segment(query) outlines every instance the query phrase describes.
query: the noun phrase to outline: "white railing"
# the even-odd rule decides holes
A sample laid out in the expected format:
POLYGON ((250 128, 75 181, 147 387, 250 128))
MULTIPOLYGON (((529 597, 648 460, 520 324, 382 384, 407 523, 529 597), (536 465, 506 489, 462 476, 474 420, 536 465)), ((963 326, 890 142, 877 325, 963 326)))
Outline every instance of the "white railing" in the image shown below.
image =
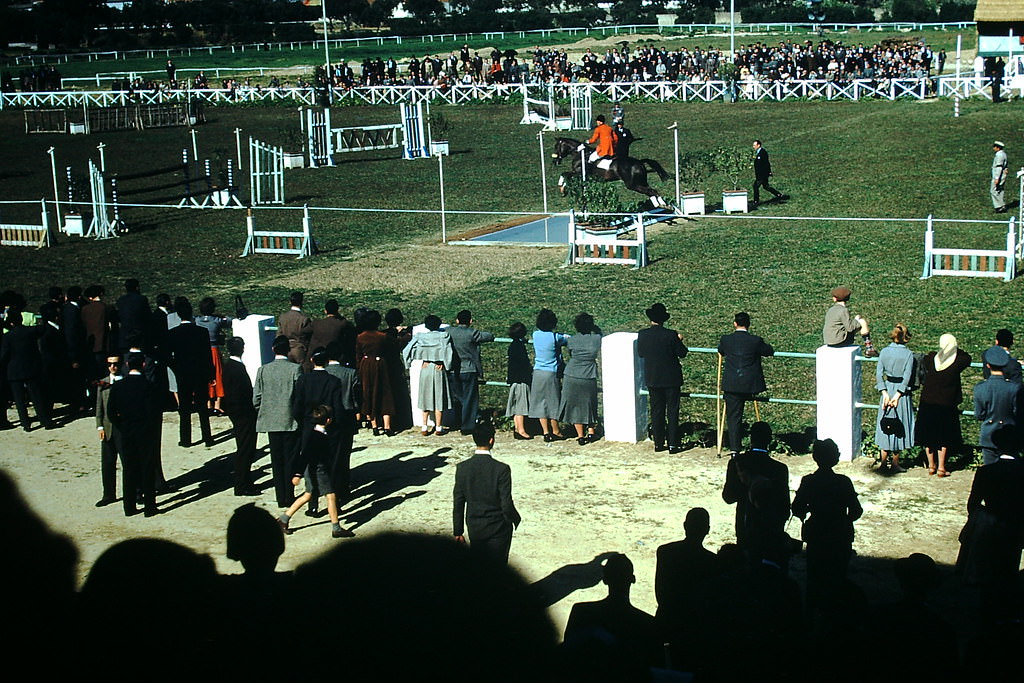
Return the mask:
MULTIPOLYGON (((311 87, 271 88, 240 87, 232 89, 186 89, 126 92, 122 91, 82 91, 7 93, 0 94, 0 108, 80 108, 84 106, 121 106, 134 103, 151 104, 182 101, 193 99, 215 104, 286 101, 308 105, 316 104, 319 92, 311 87)), ((737 98, 755 101, 783 101, 793 99, 857 100, 868 97, 892 100, 903 98, 924 99, 930 91, 928 78, 862 80, 840 82, 817 80, 761 81, 757 80, 739 81, 734 85, 737 98)), ((444 86, 365 86, 348 89, 334 88, 332 95, 335 101, 352 101, 372 105, 392 105, 425 101, 439 101, 453 105, 512 96, 521 93, 522 84, 476 84, 444 86)), ((725 80, 696 82, 574 83, 555 87, 555 95, 568 97, 568 87, 583 88, 612 100, 643 98, 662 102, 678 100, 707 102, 728 99, 730 86, 725 80)), ((973 76, 957 78, 953 76, 938 79, 940 96, 989 96, 977 87, 973 76)), ((548 89, 547 84, 528 84, 529 89, 548 89)))

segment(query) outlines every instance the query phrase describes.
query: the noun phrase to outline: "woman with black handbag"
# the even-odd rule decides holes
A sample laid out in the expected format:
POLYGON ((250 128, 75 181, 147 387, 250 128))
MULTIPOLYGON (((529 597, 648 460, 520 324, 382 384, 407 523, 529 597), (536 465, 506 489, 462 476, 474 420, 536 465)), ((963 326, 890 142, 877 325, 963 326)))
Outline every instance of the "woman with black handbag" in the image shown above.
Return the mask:
POLYGON ((912 336, 905 324, 898 323, 890 333, 891 343, 880 352, 876 370, 876 389, 881 392, 875 438, 880 451, 879 469, 884 472, 899 473, 907 471, 899 465, 899 455, 902 450, 914 445, 914 414, 910 388, 914 383, 915 363, 913 354, 906 345, 912 336))

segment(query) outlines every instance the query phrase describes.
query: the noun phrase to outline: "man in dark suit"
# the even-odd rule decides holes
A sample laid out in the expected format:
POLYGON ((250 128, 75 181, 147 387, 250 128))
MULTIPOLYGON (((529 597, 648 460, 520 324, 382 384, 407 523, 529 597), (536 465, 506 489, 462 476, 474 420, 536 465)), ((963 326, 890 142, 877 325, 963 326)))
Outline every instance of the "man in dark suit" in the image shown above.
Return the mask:
POLYGON ((742 425, 745 403, 756 395, 767 390, 760 358, 774 355, 773 347, 765 342, 761 337, 749 333, 750 317, 746 312, 736 313, 734 320, 734 332, 721 338, 718 347, 718 352, 723 358, 721 385, 725 400, 727 429, 729 437, 729 445, 732 455, 738 454, 742 449, 742 425))
POLYGON ((252 402, 253 386, 242 359, 245 343, 241 337, 232 337, 226 343, 229 357, 223 366, 224 395, 220 404, 230 420, 236 447, 233 463, 234 475, 234 495, 238 496, 259 495, 259 490, 253 486, 251 471, 251 466, 256 458, 256 447, 257 443, 256 420, 257 414, 252 402))
POLYGON ((128 355, 126 362, 128 372, 126 376, 111 387, 108 408, 110 420, 116 428, 115 433, 121 438, 117 446, 121 458, 123 475, 123 503, 125 516, 131 516, 137 513, 136 503, 137 492, 141 492, 147 518, 158 513, 155 498, 154 450, 148 442, 153 433, 153 422, 161 416, 155 400, 152 384, 143 377, 144 358, 142 354, 133 353, 128 355))
POLYGON ((479 391, 478 382, 483 378, 483 372, 480 354, 480 344, 493 342, 495 338, 492 333, 478 331, 471 326, 473 321, 471 311, 463 309, 457 313, 456 324, 447 329, 452 342, 454 353, 454 360, 449 374, 451 393, 455 404, 444 420, 447 427, 460 428, 464 435, 470 435, 478 418, 479 391))
POLYGON ((982 448, 984 465, 992 465, 999 459, 1000 454, 993 437, 996 432, 1007 430, 1014 435, 1013 443, 1017 443, 1017 423, 1021 408, 1023 385, 1009 380, 1004 374, 1004 370, 1012 360, 1004 348, 996 345, 986 350, 983 355, 983 362, 990 376, 973 389, 975 418, 981 421, 980 434, 980 444, 982 448))
POLYGON ((465 542, 464 527, 468 527, 472 548, 503 564, 507 563, 513 531, 520 524, 521 518, 515 507, 512 495, 512 480, 510 467, 492 458, 491 453, 494 443, 494 427, 488 422, 480 422, 474 427, 473 437, 476 448, 473 457, 456 465, 454 490, 453 531, 456 541, 465 542))
POLYGON ((347 336, 351 337, 351 344, 354 349, 355 333, 354 327, 350 321, 340 315, 340 308, 336 299, 330 299, 325 302, 324 308, 325 318, 313 320, 311 324, 311 335, 309 343, 310 350, 321 348, 327 348, 332 342, 341 342, 343 338, 347 336))
POLYGON ((147 343, 146 336, 149 325, 150 311, 148 299, 139 292, 139 281, 134 278, 128 278, 124 284, 126 292, 116 301, 117 317, 120 325, 119 336, 119 349, 125 352, 128 348, 128 334, 134 331, 142 334, 143 349, 147 343))
POLYGON ((651 429, 656 452, 666 450, 666 431, 668 442, 668 451, 674 454, 682 451, 679 434, 678 418, 682 376, 679 360, 687 355, 688 350, 678 333, 663 326, 670 316, 663 304, 656 303, 645 311, 651 326, 638 332, 637 353, 643 361, 645 383, 649 393, 651 429))
POLYGON ((97 388, 95 416, 98 434, 101 445, 101 462, 102 496, 95 507, 103 507, 116 501, 116 468, 119 455, 117 445, 120 438, 110 418, 109 409, 110 390, 114 383, 122 379, 120 372, 122 359, 116 355, 106 358, 107 376, 98 381, 97 388))
MULTIPOLYGON (((608 595, 603 600, 577 603, 572 606, 565 629, 564 642, 571 652, 576 646, 582 646, 579 651, 589 656, 588 644, 597 644, 602 652, 611 648, 614 653, 612 662, 601 658, 599 667, 610 666, 617 670, 644 670, 654 666, 664 666, 664 658, 661 653, 661 643, 655 617, 630 604, 630 588, 636 581, 632 563, 626 555, 614 552, 605 562, 602 569, 602 579, 608 590, 608 595)), ((584 660, 581 665, 588 665, 584 660)))
POLYGON ((784 200, 790 198, 770 186, 769 179, 773 175, 769 158, 767 151, 764 149, 760 140, 754 140, 752 145, 754 150, 754 163, 755 181, 753 187, 753 206, 757 207, 760 203, 759 199, 760 195, 758 190, 762 187, 778 198, 784 200))
POLYGON ((214 368, 210 348, 210 342, 207 330, 194 324, 192 306, 186 297, 178 297, 175 301, 175 310, 181 319, 180 324, 167 332, 166 343, 169 367, 174 371, 178 386, 179 446, 188 447, 192 444, 191 413, 198 412, 202 439, 207 447, 212 447, 213 441, 207 407, 209 384, 214 377, 214 368))
POLYGON ((684 539, 662 545, 657 550, 657 560, 655 580, 655 593, 658 607, 656 616, 663 630, 673 643, 677 635, 694 626, 695 602, 704 584, 717 574, 719 566, 716 554, 702 546, 710 530, 710 517, 705 508, 693 508, 688 511, 683 524, 685 533, 684 539))
POLYGON ((729 504, 736 504, 736 535, 737 545, 746 552, 751 563, 758 563, 767 557, 787 556, 785 525, 790 515, 789 474, 787 465, 770 457, 769 448, 772 437, 771 427, 766 422, 756 422, 751 428, 751 447, 749 451, 735 456, 729 460, 722 495, 724 501, 729 504))
POLYGON ((82 289, 76 285, 67 289, 66 301, 61 311, 61 329, 64 335, 67 354, 68 374, 67 380, 69 408, 73 416, 77 413, 88 412, 87 384, 91 378, 90 370, 93 358, 91 350, 86 346, 86 332, 82 317, 82 289))
MULTIPOLYGON (((1002 328, 996 331, 995 343, 991 348, 996 349, 1001 348, 1006 351, 1009 356, 1009 360, 1002 370, 1004 378, 1011 382, 1022 383, 1022 368, 1020 362, 1012 355, 1011 350, 1015 338, 1012 331, 1006 328, 1002 328)), ((986 380, 990 374, 987 367, 983 367, 983 376, 986 380)))
POLYGON ((10 308, 6 320, 8 331, 3 336, 0 345, 0 364, 5 368, 11 394, 15 403, 22 429, 27 432, 31 429, 27 406, 26 389, 36 410, 37 418, 47 430, 55 428, 49 412, 49 404, 40 381, 43 363, 39 348, 39 340, 47 332, 43 326, 26 327, 23 323, 21 310, 10 308))
MULTIPOLYGON (((305 373, 296 380, 292 401, 292 412, 295 419, 300 425, 300 453, 305 449, 315 427, 314 410, 319 406, 327 406, 331 408, 332 428, 327 432, 328 454, 319 461, 326 471, 333 473, 335 468, 334 458, 338 450, 338 440, 341 432, 333 429, 333 417, 343 411, 341 391, 342 387, 341 380, 326 371, 329 358, 325 348, 318 348, 313 350, 311 357, 313 368, 311 372, 305 373)), ((315 471, 307 470, 306 475, 307 491, 311 492, 307 514, 312 516, 317 514, 320 493, 334 493, 333 486, 331 491, 319 491, 318 478, 315 471)))
POLYGON ((105 294, 105 289, 100 285, 91 285, 86 288, 84 293, 85 299, 81 312, 81 318, 85 329, 86 339, 86 349, 92 356, 92 365, 89 371, 89 378, 95 380, 102 379, 106 374, 105 361, 111 350, 111 325, 113 318, 113 310, 101 299, 105 294))

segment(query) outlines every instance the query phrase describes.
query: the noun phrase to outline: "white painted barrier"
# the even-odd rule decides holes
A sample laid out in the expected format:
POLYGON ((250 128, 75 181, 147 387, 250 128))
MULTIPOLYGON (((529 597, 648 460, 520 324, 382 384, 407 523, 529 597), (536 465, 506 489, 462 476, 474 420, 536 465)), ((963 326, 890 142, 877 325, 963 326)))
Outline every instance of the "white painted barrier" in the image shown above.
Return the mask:
POLYGON ((245 348, 242 359, 248 373, 251 382, 255 383, 257 371, 263 365, 272 361, 274 357, 273 348, 273 341, 277 334, 275 318, 267 315, 249 314, 243 319, 232 319, 232 333, 245 341, 245 348))
POLYGON ((571 87, 570 92, 570 102, 571 124, 573 130, 590 130, 592 125, 593 118, 592 113, 592 90, 588 87, 571 87))
POLYGON ((933 220, 929 215, 924 240, 924 264, 921 279, 937 276, 989 277, 1000 278, 1008 282, 1015 277, 1017 260, 1021 258, 1021 241, 1016 224, 1016 217, 1011 217, 1008 222, 1005 249, 998 250, 935 248, 933 220))
POLYGON ((630 265, 637 269, 648 264, 646 232, 647 223, 644 214, 637 214, 632 219, 606 229, 587 228, 579 225, 575 211, 570 211, 568 229, 569 253, 568 264, 615 264, 630 265), (623 239, 621 235, 628 232, 635 232, 634 239, 623 239))
POLYGON ((302 231, 297 232, 289 231, 257 230, 255 226, 255 220, 251 209, 249 210, 246 221, 248 234, 246 244, 242 256, 260 253, 289 254, 296 255, 299 259, 315 254, 315 246, 312 238, 311 221, 307 205, 303 207, 302 231))
POLYGON ((818 439, 830 438, 838 445, 841 460, 850 461, 861 455, 862 410, 858 405, 861 400, 862 391, 861 364, 855 360, 860 351, 860 346, 835 347, 821 346, 816 351, 816 418, 818 439))
POLYGON ((284 154, 282 148, 273 146, 249 136, 250 205, 285 204, 284 188, 284 154))
POLYGON ((640 358, 636 352, 637 333, 628 332, 611 333, 602 338, 601 356, 602 360, 602 395, 605 439, 609 441, 635 443, 647 440, 648 408, 648 399, 640 394, 643 381, 643 372, 640 358))
POLYGON ((7 246, 27 246, 39 248, 51 246, 51 238, 48 217, 45 202, 45 198, 40 201, 41 224, 14 224, 0 223, 0 245, 7 246))
POLYGON ((118 221, 111 218, 108 212, 108 205, 106 195, 105 179, 102 173, 91 159, 88 163, 91 194, 91 201, 92 217, 85 236, 100 239, 106 239, 117 237, 118 221))

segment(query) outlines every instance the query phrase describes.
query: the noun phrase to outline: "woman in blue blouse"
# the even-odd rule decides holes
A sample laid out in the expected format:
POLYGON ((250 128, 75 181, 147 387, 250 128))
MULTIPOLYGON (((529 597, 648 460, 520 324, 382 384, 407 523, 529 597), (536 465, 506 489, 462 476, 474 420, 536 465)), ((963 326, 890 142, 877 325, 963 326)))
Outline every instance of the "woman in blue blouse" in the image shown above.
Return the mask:
POLYGON ((557 325, 557 318, 551 310, 543 309, 537 314, 536 329, 532 336, 535 358, 530 394, 529 416, 538 419, 542 428, 544 441, 549 442, 563 439, 559 428, 558 419, 560 411, 560 381, 558 373, 561 362, 561 347, 566 345, 569 336, 554 332, 557 325))

